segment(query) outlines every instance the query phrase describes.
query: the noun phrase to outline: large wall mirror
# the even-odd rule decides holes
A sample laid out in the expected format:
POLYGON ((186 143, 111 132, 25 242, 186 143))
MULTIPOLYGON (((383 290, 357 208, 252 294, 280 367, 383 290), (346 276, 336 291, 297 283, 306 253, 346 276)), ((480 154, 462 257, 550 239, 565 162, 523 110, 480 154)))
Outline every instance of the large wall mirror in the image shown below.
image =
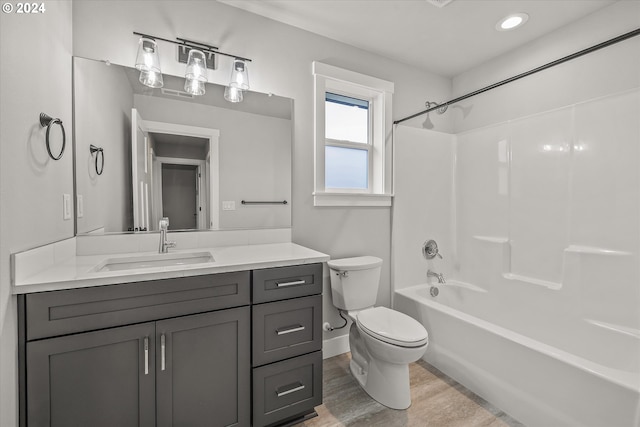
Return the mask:
POLYGON ((137 70, 94 60, 75 57, 74 62, 74 90, 76 235, 89 234, 156 231, 160 217, 170 217, 170 230, 204 230, 291 227, 291 181, 292 99, 254 92, 246 92, 242 103, 230 103, 223 98, 224 86, 207 83, 205 95, 194 97, 184 92, 184 78, 164 75, 164 88, 152 89, 139 83, 137 70))

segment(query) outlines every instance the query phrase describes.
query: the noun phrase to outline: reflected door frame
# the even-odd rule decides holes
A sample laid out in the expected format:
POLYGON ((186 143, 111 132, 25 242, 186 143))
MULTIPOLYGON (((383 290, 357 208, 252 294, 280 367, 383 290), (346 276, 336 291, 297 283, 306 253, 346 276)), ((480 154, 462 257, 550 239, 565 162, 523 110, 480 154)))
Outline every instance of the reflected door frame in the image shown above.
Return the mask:
MULTIPOLYGON (((219 145, 220 131, 217 129, 183 125, 180 124, 143 120, 145 129, 151 133, 160 133, 176 135, 182 135, 209 139, 209 152, 205 164, 205 168, 209 173, 200 174, 208 179, 209 189, 209 204, 207 208, 210 213, 210 222, 209 226, 204 228, 215 230, 219 229, 220 214, 219 209, 219 145)), ((200 194, 201 199, 204 195, 200 194)), ((169 163, 177 163, 173 161, 169 163)))
MULTIPOLYGON (((162 166, 166 164, 169 165, 188 165, 196 167, 197 180, 196 187, 197 201, 196 199, 197 230, 207 229, 206 218, 206 211, 204 216, 200 208, 206 205, 207 195, 201 190, 207 187, 202 183, 206 178, 205 167, 206 169, 206 161, 202 160, 170 157, 160 157, 156 156, 154 159, 154 171, 157 171, 157 176, 153 178, 157 180, 159 189, 156 202, 157 206, 154 207, 154 211, 161 212, 163 204, 162 195, 163 184, 162 177, 162 166), (161 210, 156 210, 158 206, 161 210)), ((204 209, 211 209, 211 206, 206 206, 204 209)))

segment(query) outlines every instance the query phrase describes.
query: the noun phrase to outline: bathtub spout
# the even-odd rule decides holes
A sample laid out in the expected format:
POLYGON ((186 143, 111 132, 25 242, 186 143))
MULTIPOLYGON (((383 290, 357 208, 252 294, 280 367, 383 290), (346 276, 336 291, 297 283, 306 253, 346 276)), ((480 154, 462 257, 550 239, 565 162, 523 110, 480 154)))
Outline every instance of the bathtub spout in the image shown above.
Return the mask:
POLYGON ((439 284, 445 284, 446 282, 446 281, 443 274, 437 273, 430 270, 428 270, 427 273, 427 277, 433 277, 437 278, 439 284))

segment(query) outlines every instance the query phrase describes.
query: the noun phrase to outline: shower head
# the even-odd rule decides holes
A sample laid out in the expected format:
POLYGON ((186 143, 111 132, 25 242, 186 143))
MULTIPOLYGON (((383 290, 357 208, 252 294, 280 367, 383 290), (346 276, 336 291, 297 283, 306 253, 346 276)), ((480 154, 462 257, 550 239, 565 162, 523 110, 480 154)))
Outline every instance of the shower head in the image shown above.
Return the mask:
MULTIPOLYGON (((435 102, 426 101, 425 103, 425 107, 428 109, 438 106, 439 104, 435 102)), ((442 105, 444 106, 440 107, 436 110, 435 110, 438 114, 442 114, 446 112, 448 108, 448 105, 442 105)))
MULTIPOLYGON (((429 116, 429 113, 426 113, 426 116, 424 121, 422 125, 423 128, 428 129, 432 129, 434 126, 429 116)), ((435 107, 437 107, 439 104, 435 102, 426 101, 424 106, 428 109, 435 107)), ((438 114, 442 114, 447 111, 448 107, 448 105, 443 105, 445 106, 440 107, 435 110, 438 114)))

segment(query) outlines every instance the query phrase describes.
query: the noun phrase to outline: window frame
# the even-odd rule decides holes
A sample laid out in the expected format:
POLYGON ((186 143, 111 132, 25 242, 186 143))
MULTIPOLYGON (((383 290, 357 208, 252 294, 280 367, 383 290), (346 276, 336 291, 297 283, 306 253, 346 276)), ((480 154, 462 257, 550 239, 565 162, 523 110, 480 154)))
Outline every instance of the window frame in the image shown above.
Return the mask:
POLYGON ((391 109, 394 84, 384 80, 319 62, 313 62, 314 88, 314 193, 314 206, 391 206, 392 190, 391 175, 392 147, 391 138, 392 120, 391 109), (329 139, 325 137, 325 105, 327 92, 369 101, 369 144, 329 139), (325 188, 325 149, 327 145, 333 146, 368 150, 368 189, 325 188))

